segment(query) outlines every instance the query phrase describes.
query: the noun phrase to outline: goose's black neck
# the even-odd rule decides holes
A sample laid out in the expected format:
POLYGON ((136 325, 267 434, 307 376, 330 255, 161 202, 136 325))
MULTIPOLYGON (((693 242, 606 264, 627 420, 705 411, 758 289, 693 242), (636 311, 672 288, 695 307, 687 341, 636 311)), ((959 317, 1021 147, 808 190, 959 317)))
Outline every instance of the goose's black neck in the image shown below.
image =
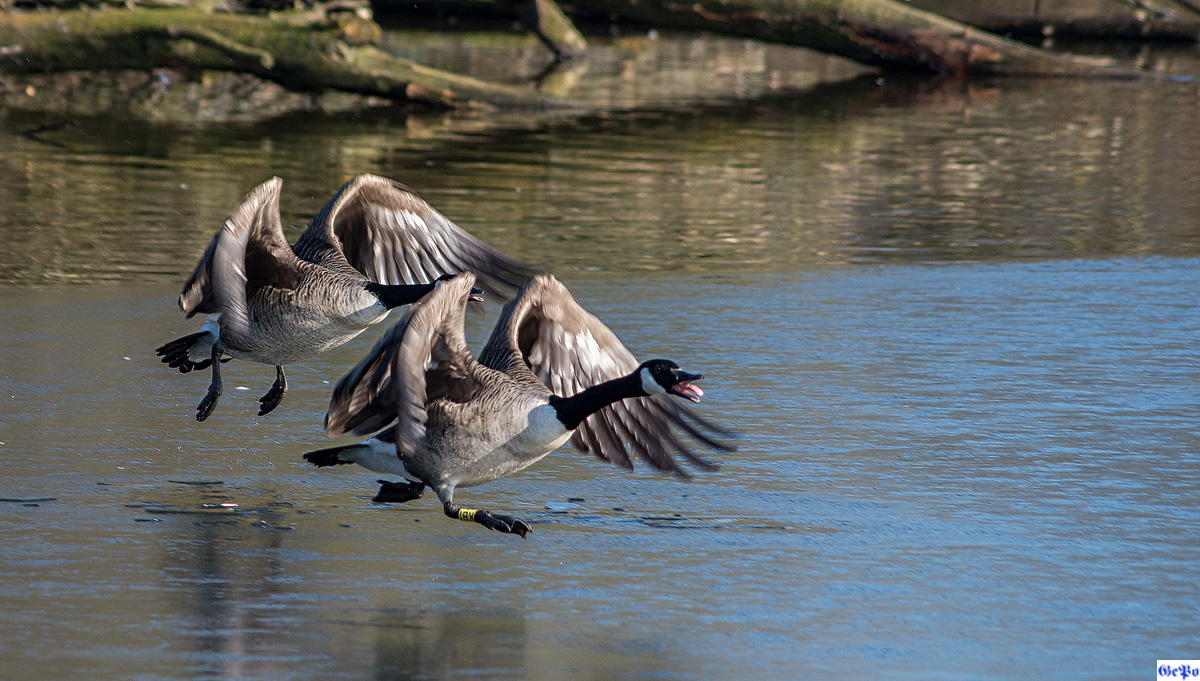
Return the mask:
POLYGON ((434 289, 435 283, 407 285, 409 284, 390 285, 368 282, 365 286, 367 290, 376 295, 383 304, 389 309, 408 304, 414 303, 434 289))
POLYGON ((626 398, 643 396, 647 394, 642 386, 639 373, 635 372, 629 375, 598 384, 567 398, 551 396, 550 403, 555 409, 558 418, 569 431, 575 429, 590 415, 609 405, 626 398))

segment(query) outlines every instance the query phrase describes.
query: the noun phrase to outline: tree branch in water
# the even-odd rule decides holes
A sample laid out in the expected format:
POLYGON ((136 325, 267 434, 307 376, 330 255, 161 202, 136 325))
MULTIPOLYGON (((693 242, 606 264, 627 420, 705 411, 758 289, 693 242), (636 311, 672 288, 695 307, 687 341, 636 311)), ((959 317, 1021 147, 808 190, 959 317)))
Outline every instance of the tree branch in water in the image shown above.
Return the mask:
POLYGON ((40 73, 69 71, 171 67, 246 72, 299 91, 337 90, 401 101, 413 101, 440 107, 525 108, 561 108, 573 105, 568 101, 527 90, 433 69, 386 53, 347 36, 346 28, 330 21, 321 22, 288 13, 266 16, 211 14, 189 9, 119 10, 14 13, 0 11, 0 71, 12 73, 40 73))

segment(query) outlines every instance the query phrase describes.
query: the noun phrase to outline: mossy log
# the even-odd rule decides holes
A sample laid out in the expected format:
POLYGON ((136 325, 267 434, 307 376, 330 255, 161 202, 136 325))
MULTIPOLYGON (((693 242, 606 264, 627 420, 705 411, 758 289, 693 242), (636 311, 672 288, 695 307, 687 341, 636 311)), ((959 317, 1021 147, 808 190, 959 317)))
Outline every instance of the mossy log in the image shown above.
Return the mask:
POLYGON ((577 12, 624 17, 657 27, 708 31, 810 48, 886 69, 932 72, 962 77, 988 75, 1136 77, 1140 72, 1111 66, 1107 61, 1055 53, 1003 38, 893 0, 572 0, 577 12))
POLYGON ((414 101, 441 107, 520 108, 559 108, 572 106, 569 102, 525 89, 495 84, 438 70, 392 56, 368 44, 377 26, 347 13, 336 21, 317 17, 312 13, 284 13, 267 16, 212 14, 190 9, 118 9, 51 12, 0 12, 0 73, 44 73, 89 70, 146 69, 163 67, 247 72, 297 91, 337 90, 401 101, 414 101))

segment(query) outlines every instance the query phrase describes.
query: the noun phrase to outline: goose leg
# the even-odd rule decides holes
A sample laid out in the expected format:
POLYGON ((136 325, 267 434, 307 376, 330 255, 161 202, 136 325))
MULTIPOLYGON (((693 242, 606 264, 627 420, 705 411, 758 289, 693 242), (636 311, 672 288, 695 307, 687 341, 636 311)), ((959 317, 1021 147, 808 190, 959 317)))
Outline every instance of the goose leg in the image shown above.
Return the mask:
POLYGON ((514 517, 497 514, 484 510, 463 508, 450 501, 444 501, 444 512, 448 517, 466 521, 473 521, 489 529, 504 533, 516 534, 524 538, 532 529, 528 524, 514 517))
POLYGON ((275 409, 280 403, 287 390, 287 381, 282 365, 276 365, 277 377, 270 390, 259 399, 261 406, 258 415, 263 416, 275 409))
POLYGON ((424 483, 418 482, 392 482, 385 480, 378 480, 381 486, 379 493, 371 501, 378 503, 403 503, 417 499, 423 495, 424 483))
POLYGON ((212 373, 212 380, 205 396, 197 407, 196 421, 202 422, 210 416, 223 392, 223 385, 220 373, 220 356, 224 348, 217 340, 211 347, 212 373))

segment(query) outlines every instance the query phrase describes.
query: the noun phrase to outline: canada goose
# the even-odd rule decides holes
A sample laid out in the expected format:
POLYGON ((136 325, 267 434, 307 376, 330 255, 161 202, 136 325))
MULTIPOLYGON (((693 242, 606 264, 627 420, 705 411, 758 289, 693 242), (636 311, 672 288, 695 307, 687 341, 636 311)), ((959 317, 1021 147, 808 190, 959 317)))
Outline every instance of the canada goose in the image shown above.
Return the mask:
POLYGON ((713 450, 733 450, 709 435, 732 435, 670 398, 671 394, 697 403, 703 392, 692 383, 703 377, 685 372, 672 362, 662 359, 639 363, 607 326, 580 306, 564 285, 550 275, 535 276, 505 308, 478 362, 469 354, 463 334, 464 311, 475 277, 468 272, 441 283, 415 305, 335 387, 324 423, 329 436, 351 432, 363 436, 397 422, 366 442, 310 452, 303 457, 318 467, 356 463, 372 471, 404 476, 411 484, 384 482, 376 501, 404 502, 420 497, 426 485, 436 492, 446 515, 524 537, 531 527, 519 519, 454 504, 455 488, 482 484, 526 468, 566 442, 630 469, 634 458, 642 458, 658 469, 686 477, 668 447, 704 470, 716 467, 692 453, 672 428, 677 427, 713 450))
POLYGON ((385 178, 362 174, 344 185, 313 220, 294 246, 289 246, 284 235, 278 206, 282 180, 276 176, 253 190, 214 237, 177 300, 187 318, 199 312, 211 314, 201 330, 156 348, 163 362, 183 373, 212 366, 212 381, 196 412, 198 422, 210 416, 222 392, 220 363, 233 358, 275 365, 277 379, 261 400, 260 417, 279 405, 288 387, 283 367, 341 345, 384 318, 391 308, 414 302, 432 289, 435 278, 468 270, 483 273, 480 283, 491 293, 516 290, 533 273, 529 267, 502 255, 454 225, 405 186, 385 178))

